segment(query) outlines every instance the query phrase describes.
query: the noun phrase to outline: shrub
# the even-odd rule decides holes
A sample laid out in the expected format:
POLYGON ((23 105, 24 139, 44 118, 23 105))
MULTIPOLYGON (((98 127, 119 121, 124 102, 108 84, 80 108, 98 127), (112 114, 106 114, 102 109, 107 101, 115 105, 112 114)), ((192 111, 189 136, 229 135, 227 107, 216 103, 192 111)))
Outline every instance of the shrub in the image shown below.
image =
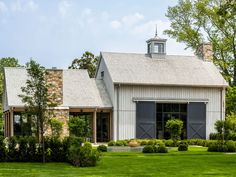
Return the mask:
POLYGON ((27 137, 25 137, 21 136, 20 138, 19 136, 18 143, 18 147, 19 145, 18 150, 18 159, 16 160, 24 162, 28 161, 28 141, 27 137))
POLYGON ((101 152, 107 152, 107 146, 103 145, 99 145, 97 148, 98 151, 101 152))
POLYGON ((97 161, 99 160, 100 154, 96 149, 93 149, 91 143, 86 142, 83 146, 80 146, 72 145, 69 150, 70 151, 69 158, 71 162, 74 166, 87 167, 91 166, 95 166, 97 161))
POLYGON ((188 149, 188 144, 185 142, 181 142, 178 146, 178 151, 187 151, 188 149))
POLYGON ((149 140, 147 144, 150 145, 155 145, 155 140, 149 140))
POLYGON ((16 161, 18 156, 18 152, 16 148, 17 142, 17 138, 14 136, 10 137, 8 139, 8 152, 7 157, 8 161, 16 161))
POLYGON ((170 147, 174 147, 175 145, 173 140, 171 139, 167 140, 164 141, 165 146, 170 147))
POLYGON ((112 140, 108 142, 108 146, 115 146, 116 144, 117 143, 113 140, 112 140))
POLYGON ((157 152, 158 153, 167 153, 168 151, 168 150, 164 145, 160 145, 159 147, 158 145, 157 152))
POLYGON ((218 152, 218 144, 217 143, 213 143, 208 146, 208 151, 211 152, 218 152))
POLYGON ((146 140, 141 140, 141 141, 140 145, 143 146, 148 144, 148 141, 146 140))
POLYGON ((163 140, 156 139, 155 141, 155 145, 159 145, 164 144, 163 140))
POLYGON ((154 150, 153 145, 148 145, 144 146, 144 147, 142 151, 144 153, 154 153, 154 150))
POLYGON ((51 128, 52 137, 58 137, 56 138, 60 137, 60 135, 63 129, 63 122, 60 121, 56 118, 52 118, 49 120, 49 124, 51 128))
POLYGON ((7 152, 6 145, 4 141, 4 137, 2 136, 0 136, 0 160, 1 162, 5 161, 7 156, 7 152))
POLYGON ((28 157, 28 161, 34 162, 32 161, 37 161, 36 153, 37 149, 36 146, 37 140, 36 142, 36 137, 34 137, 30 136, 29 138, 28 136, 28 153, 27 151, 28 157))
POLYGON ((236 146, 234 141, 230 140, 226 142, 226 147, 227 145, 228 152, 236 152, 236 146))
POLYGON ((209 138, 211 140, 220 140, 220 134, 218 133, 210 133, 209 138))
POLYGON ((134 140, 130 141, 128 145, 131 147, 136 147, 140 145, 138 141, 134 140))
POLYGON ((47 153, 46 160, 52 162, 61 162, 65 160, 64 157, 65 157, 65 153, 66 153, 63 148, 63 144, 61 140, 57 137, 46 137, 45 140, 45 148, 47 151, 47 153))
POLYGON ((176 141, 180 139, 180 136, 182 132, 183 125, 183 121, 179 119, 171 119, 166 122, 166 126, 165 126, 168 131, 170 132, 171 138, 172 140, 176 141))
POLYGON ((118 140, 115 142, 115 146, 127 146, 128 145, 127 141, 123 140, 118 140))

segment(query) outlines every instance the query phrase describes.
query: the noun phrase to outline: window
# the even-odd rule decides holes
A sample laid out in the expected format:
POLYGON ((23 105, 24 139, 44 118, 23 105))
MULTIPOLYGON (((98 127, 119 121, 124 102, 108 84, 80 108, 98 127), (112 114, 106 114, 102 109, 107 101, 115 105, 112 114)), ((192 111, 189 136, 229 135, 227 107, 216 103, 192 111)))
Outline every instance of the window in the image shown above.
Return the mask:
POLYGON ((146 52, 151 53, 151 43, 149 43, 147 47, 149 47, 147 49, 149 50, 146 52))
POLYGON ((101 78, 105 77, 104 76, 104 71, 102 71, 101 74, 101 78))
POLYGON ((155 43, 154 46, 154 53, 164 53, 164 43, 155 43))
POLYGON ((183 127, 183 132, 181 136, 182 139, 185 139, 187 136, 187 104, 165 103, 157 103, 156 106, 156 114, 157 136, 159 139, 166 138, 164 139, 169 139, 170 137, 169 131, 168 133, 165 128, 166 122, 170 119, 176 119, 174 118, 180 119, 182 120, 184 124, 183 127))

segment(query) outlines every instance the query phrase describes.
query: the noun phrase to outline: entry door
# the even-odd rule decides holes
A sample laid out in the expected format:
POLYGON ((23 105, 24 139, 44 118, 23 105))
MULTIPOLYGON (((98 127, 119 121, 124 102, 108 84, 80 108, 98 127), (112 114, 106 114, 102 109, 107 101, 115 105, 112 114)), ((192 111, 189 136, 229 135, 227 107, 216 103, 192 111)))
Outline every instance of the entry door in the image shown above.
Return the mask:
POLYGON ((187 131, 187 135, 188 139, 198 138, 203 139, 207 138, 206 137, 206 105, 205 103, 197 102, 193 102, 188 104, 188 108, 187 131))
POLYGON ((136 138, 141 138, 139 139, 146 138, 156 138, 156 103, 154 102, 137 102, 136 105, 136 138))
POLYGON ((109 121, 110 123, 109 115, 111 114, 107 113, 97 113, 97 141, 100 142, 105 142, 109 141, 109 127, 110 129, 109 124, 110 126, 109 121))

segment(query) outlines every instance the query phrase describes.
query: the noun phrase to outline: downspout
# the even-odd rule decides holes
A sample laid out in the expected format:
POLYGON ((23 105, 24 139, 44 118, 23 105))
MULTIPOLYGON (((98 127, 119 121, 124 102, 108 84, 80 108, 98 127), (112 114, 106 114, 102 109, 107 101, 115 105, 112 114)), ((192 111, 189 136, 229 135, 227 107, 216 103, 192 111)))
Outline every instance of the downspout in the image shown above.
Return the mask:
POLYGON ((223 105, 224 107, 223 102, 223 94, 224 88, 222 88, 220 94, 220 99, 221 103, 220 110, 221 117, 220 115, 221 120, 223 123, 223 132, 222 141, 224 144, 224 135, 225 137, 224 132, 224 128, 223 115, 223 105))
POLYGON ((117 141, 119 138, 119 90, 120 84, 119 84, 116 86, 117 90, 117 137, 116 135, 117 139, 116 137, 117 141))

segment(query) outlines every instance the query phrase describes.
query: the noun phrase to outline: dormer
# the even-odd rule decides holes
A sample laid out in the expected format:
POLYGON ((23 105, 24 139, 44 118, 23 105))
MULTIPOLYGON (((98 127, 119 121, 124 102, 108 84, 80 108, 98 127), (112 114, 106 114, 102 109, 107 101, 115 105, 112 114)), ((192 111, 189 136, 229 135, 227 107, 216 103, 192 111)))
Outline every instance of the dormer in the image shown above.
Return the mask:
POLYGON ((155 36, 152 38, 146 41, 147 43, 147 54, 151 56, 152 58, 155 57, 159 57, 157 58, 161 57, 161 58, 165 56, 166 54, 166 43, 167 39, 163 39, 159 37, 158 38, 157 32, 156 30, 155 36))

